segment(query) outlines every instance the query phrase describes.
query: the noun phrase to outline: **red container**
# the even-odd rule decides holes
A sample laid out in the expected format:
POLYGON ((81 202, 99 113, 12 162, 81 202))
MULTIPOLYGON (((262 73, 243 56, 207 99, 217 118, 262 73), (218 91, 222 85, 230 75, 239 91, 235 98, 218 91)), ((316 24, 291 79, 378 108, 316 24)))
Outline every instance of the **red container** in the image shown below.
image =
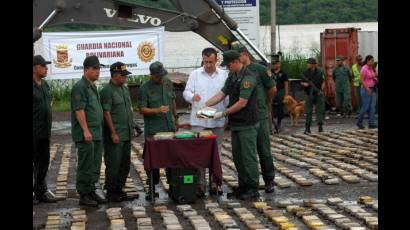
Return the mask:
MULTIPOLYGON (((326 88, 325 93, 329 102, 334 106, 336 106, 335 99, 335 83, 332 77, 332 73, 335 63, 336 56, 341 56, 345 57, 345 63, 350 69, 354 62, 355 58, 358 54, 358 31, 361 28, 338 28, 336 29, 327 29, 320 34, 321 58, 321 63, 325 71, 326 84, 326 88)), ((351 84, 352 106, 355 108, 357 103, 355 99, 355 93, 353 84, 353 80, 351 84)))

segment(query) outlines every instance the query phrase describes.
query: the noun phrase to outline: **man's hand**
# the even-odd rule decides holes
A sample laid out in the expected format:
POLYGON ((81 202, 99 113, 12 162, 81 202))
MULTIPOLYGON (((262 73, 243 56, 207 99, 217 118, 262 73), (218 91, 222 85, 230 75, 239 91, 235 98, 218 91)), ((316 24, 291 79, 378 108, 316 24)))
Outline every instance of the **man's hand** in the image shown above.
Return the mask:
POLYGON ((213 119, 215 120, 223 118, 225 116, 225 112, 221 111, 219 111, 215 113, 213 119))
POLYGON ((196 94, 194 94, 193 98, 194 99, 192 100, 197 102, 201 100, 201 99, 200 95, 196 94))
POLYGON ((167 106, 162 106, 158 108, 159 112, 157 113, 167 113, 169 111, 169 107, 167 106))
POLYGON ((272 77, 272 72, 269 68, 267 71, 268 72, 266 72, 269 77, 272 77))
POLYGON ((90 143, 92 142, 92 134, 88 131, 90 130, 84 130, 83 133, 85 142, 90 143))
POLYGON ((119 136, 115 133, 111 133, 111 138, 113 143, 115 144, 119 144, 120 140, 119 141, 119 136))
POLYGON ((304 87, 308 87, 309 85, 309 83, 305 82, 301 82, 301 83, 304 87))

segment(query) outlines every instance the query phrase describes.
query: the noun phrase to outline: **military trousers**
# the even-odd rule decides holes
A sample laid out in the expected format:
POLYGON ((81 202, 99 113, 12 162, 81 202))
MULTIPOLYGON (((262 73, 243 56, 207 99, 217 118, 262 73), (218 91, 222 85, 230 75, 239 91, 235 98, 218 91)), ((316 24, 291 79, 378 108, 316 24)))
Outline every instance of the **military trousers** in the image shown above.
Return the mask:
POLYGON ((101 142, 103 141, 97 140, 90 143, 86 143, 85 141, 76 142, 77 152, 77 165, 76 186, 77 192, 81 195, 87 194, 96 190, 95 183, 99 182, 101 164, 102 160, 102 151, 103 147, 101 142))
POLYGON ((241 130, 231 130, 232 148, 232 154, 234 163, 237 170, 239 187, 250 189, 259 189, 259 175, 257 157, 257 142, 258 128, 258 124, 247 129, 241 130))
POLYGON ((351 94, 349 86, 345 86, 342 91, 336 91, 336 101, 338 108, 345 113, 353 112, 352 111, 351 94))
POLYGON ((263 119, 259 121, 259 126, 257 134, 257 152, 262 173, 263 178, 265 182, 265 183, 274 179, 274 172, 273 157, 271 151, 270 140, 269 123, 268 119, 263 119))
POLYGON ((283 101, 285 94, 285 89, 282 89, 278 91, 273 100, 274 103, 276 103, 276 107, 275 112, 274 110, 276 116, 278 120, 278 121, 283 119, 284 115, 284 105, 283 101))
POLYGON ((316 119, 318 124, 323 124, 324 111, 325 105, 324 100, 324 96, 323 94, 315 96, 311 95, 307 95, 306 98, 305 103, 306 123, 306 127, 310 127, 312 122, 313 105, 314 107, 315 105, 316 119))
POLYGON ((33 167, 34 185, 33 189, 36 196, 41 197, 47 190, 46 179, 46 175, 48 170, 50 157, 50 140, 47 138, 40 139, 33 139, 33 167))
POLYGON ((122 141, 117 144, 113 144, 111 140, 107 140, 104 144, 104 162, 106 167, 105 170, 105 188, 108 191, 121 191, 125 184, 130 170, 130 163, 131 145, 131 141, 122 141))

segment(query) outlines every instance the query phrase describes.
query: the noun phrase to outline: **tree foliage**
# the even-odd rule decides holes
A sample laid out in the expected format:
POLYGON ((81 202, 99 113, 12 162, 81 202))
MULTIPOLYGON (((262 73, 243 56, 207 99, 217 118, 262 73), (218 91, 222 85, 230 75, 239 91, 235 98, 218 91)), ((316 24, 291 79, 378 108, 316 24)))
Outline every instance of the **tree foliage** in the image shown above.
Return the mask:
MULTIPOLYGON (((276 18, 277 24, 304 24, 327 23, 359 22, 377 21, 378 17, 378 0, 308 0, 310 1, 302 0, 276 0, 276 4, 277 14, 276 18)), ((270 0, 260 0, 260 20, 262 25, 270 25, 270 0)))

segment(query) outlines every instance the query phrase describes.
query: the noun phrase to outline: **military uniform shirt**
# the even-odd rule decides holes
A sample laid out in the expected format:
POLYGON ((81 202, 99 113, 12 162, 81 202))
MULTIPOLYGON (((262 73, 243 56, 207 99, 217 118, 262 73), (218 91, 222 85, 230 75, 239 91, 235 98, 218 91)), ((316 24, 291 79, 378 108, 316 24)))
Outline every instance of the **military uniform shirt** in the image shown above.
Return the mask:
MULTIPOLYGON (((229 85, 234 81, 242 81, 240 88, 240 90, 239 97, 245 99, 249 99, 255 87, 257 87, 257 81, 255 76, 249 75, 242 76, 242 71, 244 68, 238 74, 230 72, 226 81, 221 91, 226 95, 228 95, 229 91, 228 93, 229 85)), ((248 129, 256 126, 254 125, 250 125, 252 126, 231 126, 231 130, 235 131, 247 129, 248 129)))
POLYGON ((79 110, 84 110, 85 114, 86 120, 87 125, 90 132, 93 140, 102 140, 103 111, 100 102, 99 94, 95 85, 90 82, 83 76, 81 80, 74 84, 71 94, 71 113, 72 135, 74 142, 83 141, 84 139, 83 135, 83 131, 76 117, 75 111, 79 110))
MULTIPOLYGON (((321 86, 324 80, 324 75, 322 70, 318 68, 316 68, 312 71, 309 69, 305 70, 303 73, 304 76, 309 80, 320 90, 321 88, 321 86)), ((305 92, 308 96, 310 93, 311 86, 305 88, 305 92)), ((306 81, 302 79, 302 82, 306 82, 306 81)))
POLYGON ((271 88, 275 86, 275 82, 272 78, 268 76, 267 72, 267 68, 264 66, 256 63, 252 63, 247 66, 246 67, 255 75, 256 79, 257 95, 257 99, 259 115, 259 120, 266 119, 268 118, 268 112, 267 91, 271 88))
MULTIPOLYGON (((111 80, 100 92, 101 100, 101 104, 104 111, 108 111, 111 115, 113 125, 116 132, 119 137, 120 141, 127 141, 131 139, 131 135, 133 131, 133 116, 131 106, 131 101, 128 89, 126 86, 117 86, 113 84, 111 80)), ((105 124, 104 129, 106 135, 110 136, 110 131, 107 124, 105 124)))
POLYGON ((49 138, 51 134, 52 115, 51 108, 51 96, 49 92, 49 85, 43 80, 41 80, 42 84, 38 86, 33 80, 33 138, 49 138))
POLYGON ((175 119, 173 115, 173 100, 175 99, 175 95, 172 83, 168 78, 164 78, 163 83, 161 84, 157 84, 150 80, 146 82, 140 87, 138 95, 138 100, 137 105, 139 109, 144 108, 158 108, 162 106, 168 106, 170 110, 166 113, 161 113, 153 115, 144 116, 144 125, 145 129, 144 132, 145 136, 149 136, 154 135, 159 132, 171 132, 175 131, 175 119))
POLYGON ((350 77, 350 72, 348 68, 344 66, 340 67, 336 67, 333 71, 333 78, 335 79, 336 91, 337 92, 343 92, 346 86, 350 86, 350 82, 349 75, 350 77))

